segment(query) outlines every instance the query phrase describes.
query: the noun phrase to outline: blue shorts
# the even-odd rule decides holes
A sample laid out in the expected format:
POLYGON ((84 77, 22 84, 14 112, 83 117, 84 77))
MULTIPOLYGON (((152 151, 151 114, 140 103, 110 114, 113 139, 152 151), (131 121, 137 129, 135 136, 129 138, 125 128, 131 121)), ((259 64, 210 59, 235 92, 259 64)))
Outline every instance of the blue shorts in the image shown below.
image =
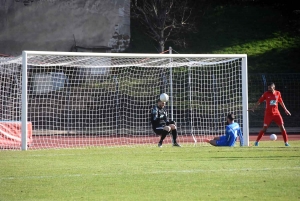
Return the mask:
POLYGON ((226 136, 221 136, 219 140, 216 141, 217 146, 234 146, 236 141, 236 138, 231 137, 228 142, 228 140, 227 140, 226 136))

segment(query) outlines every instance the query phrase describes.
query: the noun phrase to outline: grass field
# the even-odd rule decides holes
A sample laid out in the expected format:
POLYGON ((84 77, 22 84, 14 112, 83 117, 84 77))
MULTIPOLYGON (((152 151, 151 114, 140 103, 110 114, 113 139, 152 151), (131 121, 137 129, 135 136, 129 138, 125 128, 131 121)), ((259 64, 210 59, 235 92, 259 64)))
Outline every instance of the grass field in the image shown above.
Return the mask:
POLYGON ((128 147, 73 149, 47 150, 7 151, 0 151, 0 201, 29 200, 167 200, 288 200, 300 200, 300 141, 290 141, 291 147, 284 147, 282 141, 270 142, 262 142, 260 147, 242 147, 224 148, 207 146, 199 147, 187 147, 177 148, 167 145, 163 148, 153 147, 138 147, 134 148, 128 147))

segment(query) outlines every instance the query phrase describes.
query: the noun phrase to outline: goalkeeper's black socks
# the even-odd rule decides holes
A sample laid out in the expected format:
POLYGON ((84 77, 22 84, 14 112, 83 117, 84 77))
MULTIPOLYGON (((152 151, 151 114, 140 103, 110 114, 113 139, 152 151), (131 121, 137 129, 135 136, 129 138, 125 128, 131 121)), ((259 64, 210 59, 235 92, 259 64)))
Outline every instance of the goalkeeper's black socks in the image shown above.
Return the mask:
POLYGON ((159 142, 161 145, 163 141, 166 137, 167 135, 167 133, 164 133, 161 135, 161 138, 159 142))
POLYGON ((177 129, 173 130, 172 131, 173 142, 174 144, 178 142, 176 141, 177 139, 177 129))

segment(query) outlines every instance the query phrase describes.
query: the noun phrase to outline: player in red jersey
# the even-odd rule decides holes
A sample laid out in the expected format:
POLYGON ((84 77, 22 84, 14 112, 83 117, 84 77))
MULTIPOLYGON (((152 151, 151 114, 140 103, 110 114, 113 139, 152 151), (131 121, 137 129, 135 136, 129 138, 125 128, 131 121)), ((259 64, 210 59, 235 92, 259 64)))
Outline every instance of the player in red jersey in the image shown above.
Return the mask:
POLYGON ((287 109, 284 104, 282 99, 281 94, 279 91, 275 90, 275 85, 272 81, 268 86, 268 91, 265 92, 260 98, 254 107, 250 110, 254 111, 257 107, 259 105, 263 102, 266 101, 266 106, 264 120, 264 124, 262 129, 259 133, 254 145, 258 146, 260 140, 266 131, 271 122, 274 121, 279 127, 285 143, 285 146, 289 146, 287 133, 284 127, 284 123, 280 113, 278 109, 278 103, 282 106, 284 110, 287 115, 291 115, 291 114, 287 109))

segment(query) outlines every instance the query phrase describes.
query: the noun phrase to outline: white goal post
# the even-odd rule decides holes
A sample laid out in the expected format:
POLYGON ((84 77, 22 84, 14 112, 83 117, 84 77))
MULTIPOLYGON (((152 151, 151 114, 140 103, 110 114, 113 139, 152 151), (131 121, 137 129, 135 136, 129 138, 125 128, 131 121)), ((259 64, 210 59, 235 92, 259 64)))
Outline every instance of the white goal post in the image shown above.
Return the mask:
MULTIPOLYGON (((244 145, 249 146, 248 94, 247 67, 247 54, 147 54, 111 53, 52 52, 41 51, 23 51, 22 57, 12 58, 0 62, 0 67, 15 68, 17 80, 22 84, 14 90, 1 92, 6 93, 18 93, 14 95, 7 95, 5 101, 15 101, 14 109, 22 112, 10 112, 8 107, 3 110, 2 119, 6 121, 20 121, 22 137, 21 150, 48 148, 70 148, 93 146, 129 146, 145 145, 156 146, 159 139, 151 129, 150 120, 150 109, 155 104, 160 93, 166 93, 171 97, 166 107, 170 118, 176 121, 178 129, 178 142, 187 146, 206 145, 203 140, 224 134, 227 113, 233 112, 242 128, 244 136, 244 145), (28 142, 28 133, 32 131, 32 141, 28 142), (28 128, 28 121, 33 128, 28 128)), ((4 81, 9 81, 3 72, 0 76, 4 81)), ((171 143, 171 139, 167 138, 164 143, 171 143)))

